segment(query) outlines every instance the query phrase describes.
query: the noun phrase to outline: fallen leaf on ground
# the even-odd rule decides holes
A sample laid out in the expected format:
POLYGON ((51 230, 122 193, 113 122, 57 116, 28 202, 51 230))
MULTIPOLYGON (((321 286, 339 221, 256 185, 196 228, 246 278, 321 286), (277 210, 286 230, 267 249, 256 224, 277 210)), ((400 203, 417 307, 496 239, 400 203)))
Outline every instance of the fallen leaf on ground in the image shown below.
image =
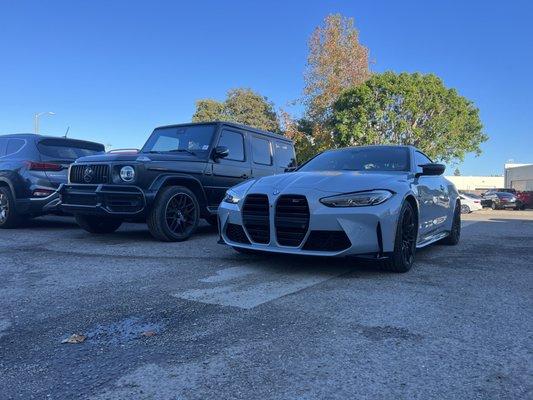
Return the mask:
POLYGON ((86 336, 81 334, 73 334, 68 338, 63 340, 62 343, 74 344, 78 344, 84 342, 86 338, 86 336))
POLYGON ((151 337, 156 335, 156 332, 154 331, 147 331, 142 333, 142 336, 147 337, 151 337))

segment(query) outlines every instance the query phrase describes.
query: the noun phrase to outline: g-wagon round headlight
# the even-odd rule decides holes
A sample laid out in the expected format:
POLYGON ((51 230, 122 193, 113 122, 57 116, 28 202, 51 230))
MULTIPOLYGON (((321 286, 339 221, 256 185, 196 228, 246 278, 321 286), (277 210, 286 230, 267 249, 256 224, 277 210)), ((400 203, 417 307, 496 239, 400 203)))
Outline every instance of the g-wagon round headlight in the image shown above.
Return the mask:
POLYGON ((120 169, 120 178, 125 182, 132 182, 135 178, 135 171, 133 167, 131 166, 125 166, 120 169))
POLYGON ((338 195, 327 197, 320 199, 321 203, 329 207, 352 207, 371 206, 380 204, 392 197, 393 193, 387 190, 373 190, 371 191, 357 192, 338 195))

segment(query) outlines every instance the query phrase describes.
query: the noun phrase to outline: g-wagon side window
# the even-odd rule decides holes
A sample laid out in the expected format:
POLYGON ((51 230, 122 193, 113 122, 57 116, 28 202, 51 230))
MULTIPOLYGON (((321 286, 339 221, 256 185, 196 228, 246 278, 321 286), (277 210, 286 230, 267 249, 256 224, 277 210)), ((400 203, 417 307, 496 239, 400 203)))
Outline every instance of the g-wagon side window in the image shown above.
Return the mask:
POLYGON ((292 167, 296 166, 295 152, 293 146, 287 143, 279 142, 275 141, 275 147, 276 163, 279 167, 286 168, 292 167))
POLYGON ((224 160, 245 161, 244 146, 244 138, 242 134, 234 131, 223 129, 221 133, 218 145, 221 146, 226 146, 229 150, 229 155, 224 160))
POLYGON ((272 165, 273 162, 272 157, 272 153, 271 144, 269 140, 264 139, 256 137, 252 137, 252 154, 253 160, 255 164, 268 165, 272 165))

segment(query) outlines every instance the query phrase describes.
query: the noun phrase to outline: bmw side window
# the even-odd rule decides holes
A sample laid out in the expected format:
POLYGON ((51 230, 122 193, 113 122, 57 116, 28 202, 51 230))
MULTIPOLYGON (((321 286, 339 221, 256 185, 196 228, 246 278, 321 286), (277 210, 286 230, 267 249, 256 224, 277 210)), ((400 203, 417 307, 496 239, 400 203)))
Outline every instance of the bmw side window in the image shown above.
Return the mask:
POLYGON ((7 155, 12 155, 20 151, 25 144, 25 140, 21 139, 9 139, 7 143, 6 154, 7 155))
POLYGON ((244 138, 242 134, 237 132, 223 129, 221 133, 218 145, 227 147, 229 151, 229 155, 223 159, 225 160, 242 161, 246 160, 245 159, 244 146, 244 138))
POLYGON ((255 137, 252 137, 252 157, 255 164, 268 165, 272 165, 272 153, 271 144, 269 140, 259 138, 255 137))

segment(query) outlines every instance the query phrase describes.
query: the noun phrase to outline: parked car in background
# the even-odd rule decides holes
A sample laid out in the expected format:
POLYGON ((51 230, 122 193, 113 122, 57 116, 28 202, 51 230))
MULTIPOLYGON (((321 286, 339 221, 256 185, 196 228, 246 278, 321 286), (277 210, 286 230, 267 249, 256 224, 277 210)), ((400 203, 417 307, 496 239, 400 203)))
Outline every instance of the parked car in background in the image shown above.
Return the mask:
POLYGON ((121 152, 81 158, 70 168, 69 183, 61 188, 62 209, 74 214, 79 225, 90 233, 109 233, 114 231, 125 221, 145 221, 153 236, 163 241, 182 241, 190 237, 196 229, 200 218, 207 220, 210 224, 217 225, 217 208, 227 189, 249 179, 282 173, 296 166, 295 152, 292 141, 283 136, 242 125, 224 122, 171 125, 156 128, 138 154, 121 152))
POLYGON ((517 192, 516 196, 518 199, 522 204, 521 209, 532 208, 533 208, 533 191, 520 191, 518 192, 517 192))
POLYGON ((482 197, 475 194, 472 194, 459 191, 460 198, 461 204, 461 212, 465 214, 475 211, 481 210, 482 208, 481 201, 482 197))
POLYGON ((431 159, 415 148, 406 146, 367 146, 331 150, 320 154, 303 165, 296 172, 250 180, 228 190, 219 208, 220 232, 222 241, 241 252, 266 252, 337 257, 351 256, 368 257, 381 261, 384 268, 397 272, 405 272, 413 266, 415 250, 438 241, 453 245, 459 242, 461 223, 459 195, 454 185, 443 177, 444 165, 432 163, 431 159))
POLYGON ((101 153, 106 150, 102 144, 86 141, 56 137, 44 136, 33 134, 15 134, 0 136, 0 228, 14 228, 24 219, 58 211, 59 197, 57 190, 60 185, 67 182, 67 174, 69 165, 79 157, 101 153))
POLYGON ((483 194, 481 203, 483 207, 489 207, 494 210, 499 209, 513 209, 517 210, 522 208, 523 204, 517 197, 513 192, 500 192, 491 190, 483 194))

